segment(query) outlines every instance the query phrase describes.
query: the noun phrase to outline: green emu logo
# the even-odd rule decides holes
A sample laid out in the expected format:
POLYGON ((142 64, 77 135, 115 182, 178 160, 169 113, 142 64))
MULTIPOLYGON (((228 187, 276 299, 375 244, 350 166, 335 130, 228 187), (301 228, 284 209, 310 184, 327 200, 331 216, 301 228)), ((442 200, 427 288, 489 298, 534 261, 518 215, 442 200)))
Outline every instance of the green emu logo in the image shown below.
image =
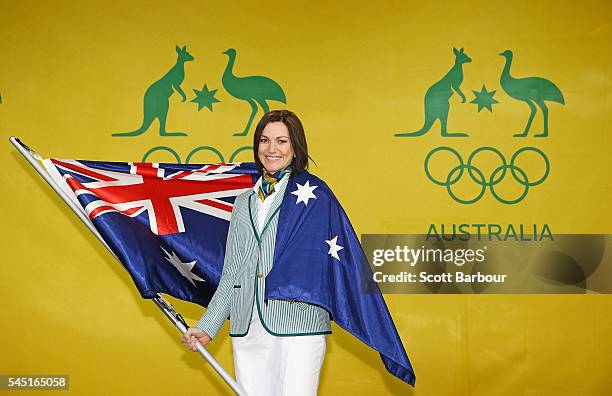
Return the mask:
POLYGON ((235 136, 246 136, 258 111, 257 104, 259 104, 265 114, 269 111, 269 107, 266 101, 271 100, 286 103, 286 97, 284 92, 280 86, 270 78, 259 76, 238 77, 233 74, 233 69, 236 58, 236 50, 231 48, 224 52, 229 58, 222 80, 225 90, 231 95, 236 98, 247 102, 251 109, 251 113, 243 131, 234 133, 235 136))
POLYGON ((531 111, 527 124, 523 133, 514 134, 515 137, 523 137, 527 136, 536 112, 536 107, 534 103, 540 108, 543 114, 544 127, 542 133, 534 136, 537 137, 548 137, 548 109, 545 102, 550 101, 565 104, 563 96, 559 88, 552 82, 543 78, 537 77, 515 78, 510 75, 510 69, 513 58, 513 53, 509 49, 499 54, 506 58, 505 65, 500 80, 501 85, 504 91, 512 98, 526 103, 529 107, 531 111))

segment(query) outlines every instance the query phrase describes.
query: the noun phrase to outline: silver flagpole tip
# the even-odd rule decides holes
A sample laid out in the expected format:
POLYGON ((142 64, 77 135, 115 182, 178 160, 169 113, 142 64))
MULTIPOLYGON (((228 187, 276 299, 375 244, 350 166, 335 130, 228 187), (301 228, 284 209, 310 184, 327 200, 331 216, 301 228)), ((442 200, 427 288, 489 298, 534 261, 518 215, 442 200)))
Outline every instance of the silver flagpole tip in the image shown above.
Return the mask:
POLYGON ((44 160, 43 159, 39 154, 24 143, 18 138, 20 137, 12 136, 8 139, 15 145, 16 145, 18 144, 26 150, 36 159, 40 161, 44 160))

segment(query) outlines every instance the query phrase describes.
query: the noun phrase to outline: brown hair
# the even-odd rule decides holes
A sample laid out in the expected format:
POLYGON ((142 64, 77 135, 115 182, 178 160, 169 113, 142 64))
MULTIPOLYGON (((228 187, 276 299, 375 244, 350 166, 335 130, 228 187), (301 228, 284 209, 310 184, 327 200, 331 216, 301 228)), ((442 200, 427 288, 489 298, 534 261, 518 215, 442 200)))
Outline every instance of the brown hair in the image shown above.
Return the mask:
POLYGON ((258 170, 263 173, 263 165, 259 159, 258 148, 261 136, 266 125, 272 122, 281 122, 287 127, 291 144, 295 155, 291 164, 293 172, 298 173, 308 169, 308 159, 312 160, 308 154, 307 144, 303 127, 301 122, 295 113, 288 110, 274 110, 265 114, 258 123, 255 130, 253 144, 254 156, 254 160, 258 170))

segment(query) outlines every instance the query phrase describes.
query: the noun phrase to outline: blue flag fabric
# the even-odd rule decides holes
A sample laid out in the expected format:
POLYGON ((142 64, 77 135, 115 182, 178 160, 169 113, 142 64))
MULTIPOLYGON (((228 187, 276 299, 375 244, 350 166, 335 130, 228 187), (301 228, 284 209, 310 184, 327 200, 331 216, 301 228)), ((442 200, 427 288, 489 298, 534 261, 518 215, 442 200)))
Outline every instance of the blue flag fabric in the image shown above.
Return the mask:
POLYGON ((266 279, 266 298, 297 300, 321 306, 329 312, 333 321, 372 348, 378 351, 385 366, 391 374, 414 386, 416 378, 412 367, 378 286, 373 280, 371 268, 346 213, 330 189, 322 180, 306 171, 291 176, 280 211, 273 267, 266 279))
POLYGON ((103 238, 128 271, 143 298, 156 298, 159 292, 206 307, 218 286, 222 272, 229 221, 235 197, 251 188, 258 177, 258 172, 254 164, 177 165, 166 164, 101 162, 50 159, 44 161, 45 168, 55 180, 77 199, 103 238))
MULTIPOLYGON (((43 162, 49 173, 67 190, 71 192, 107 243, 129 272, 142 297, 155 298, 160 292, 207 307, 220 280, 231 211, 237 195, 252 188, 259 175, 253 163, 234 164, 188 165, 83 161, 51 159, 43 162)), ((378 286, 373 280, 368 262, 346 214, 329 188, 322 180, 307 172, 291 175, 280 212, 273 268, 266 278, 266 298, 304 301, 325 308, 337 324, 380 353, 383 363, 389 372, 411 385, 415 384, 414 372, 378 286)))

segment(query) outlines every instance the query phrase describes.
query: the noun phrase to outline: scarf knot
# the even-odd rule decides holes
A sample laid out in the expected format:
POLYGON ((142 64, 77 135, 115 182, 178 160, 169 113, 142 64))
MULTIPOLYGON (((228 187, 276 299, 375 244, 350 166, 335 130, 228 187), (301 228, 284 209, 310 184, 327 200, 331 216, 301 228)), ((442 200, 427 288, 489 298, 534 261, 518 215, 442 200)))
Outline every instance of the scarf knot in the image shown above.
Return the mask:
POLYGON ((278 182, 287 174, 291 172, 291 167, 287 167, 276 172, 272 173, 264 171, 261 184, 258 190, 258 195, 262 202, 275 191, 275 187, 278 182))

